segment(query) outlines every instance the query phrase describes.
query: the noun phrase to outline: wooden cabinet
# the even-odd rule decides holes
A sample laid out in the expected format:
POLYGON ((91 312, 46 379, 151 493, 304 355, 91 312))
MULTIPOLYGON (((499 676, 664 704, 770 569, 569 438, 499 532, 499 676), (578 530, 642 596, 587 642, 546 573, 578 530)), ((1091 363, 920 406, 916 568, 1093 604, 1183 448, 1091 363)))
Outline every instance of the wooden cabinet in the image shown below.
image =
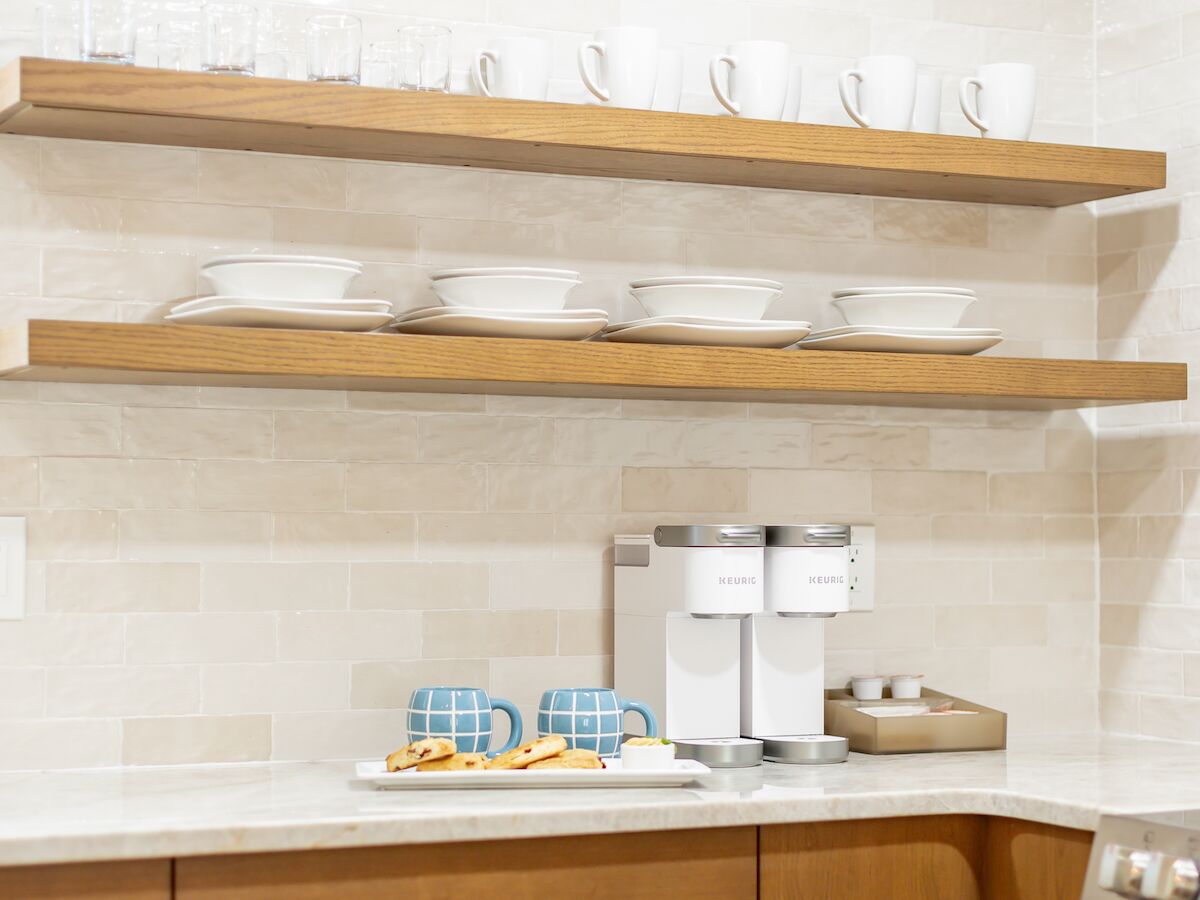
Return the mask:
POLYGON ((0 897, 18 900, 169 900, 172 896, 172 859, 30 866, 0 868, 0 897))

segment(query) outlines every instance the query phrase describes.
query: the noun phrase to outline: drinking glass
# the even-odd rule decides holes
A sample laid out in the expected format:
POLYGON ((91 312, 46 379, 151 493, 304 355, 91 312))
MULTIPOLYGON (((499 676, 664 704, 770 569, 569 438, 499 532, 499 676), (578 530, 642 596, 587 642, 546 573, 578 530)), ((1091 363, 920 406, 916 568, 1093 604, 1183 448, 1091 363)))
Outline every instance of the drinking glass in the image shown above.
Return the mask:
POLYGON ((358 84, 360 80, 362 49, 362 24, 359 18, 348 15, 316 15, 307 20, 308 79, 314 81, 348 84, 358 84))
POLYGON ((202 53, 201 30, 196 22, 184 20, 173 20, 158 24, 156 35, 158 68, 180 71, 200 71, 202 66, 202 53))
POLYGON ((400 55, 399 82, 400 89, 413 90, 449 92, 451 49, 451 29, 438 25, 409 25, 399 29, 399 51, 400 55))
POLYGON ((134 61, 136 41, 136 21, 132 0, 82 0, 80 23, 80 56, 84 61, 126 65, 132 65, 134 61))
POLYGON ((395 40, 371 43, 364 55, 362 66, 362 84, 367 86, 393 88, 397 87, 397 74, 399 55, 399 44, 395 40))
POLYGON ((80 41, 79 32, 80 16, 77 3, 70 6, 60 6, 46 5, 39 8, 40 40, 40 53, 43 58, 52 59, 77 60, 80 55, 80 41))
POLYGON ((255 72, 257 9, 252 4, 233 2, 205 3, 204 12, 204 58, 202 68, 206 72, 239 76, 253 76, 255 72))

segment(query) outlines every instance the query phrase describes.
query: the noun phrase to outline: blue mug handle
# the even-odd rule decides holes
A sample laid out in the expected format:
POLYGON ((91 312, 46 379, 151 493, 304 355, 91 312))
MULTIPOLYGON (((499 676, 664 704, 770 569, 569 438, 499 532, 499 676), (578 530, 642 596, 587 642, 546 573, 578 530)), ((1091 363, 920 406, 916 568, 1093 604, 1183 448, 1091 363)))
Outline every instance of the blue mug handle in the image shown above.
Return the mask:
POLYGON ((503 747, 493 752, 498 754, 507 752, 513 749, 521 742, 523 731, 522 719, 520 713, 515 704, 503 698, 491 697, 491 706, 492 710, 500 710, 506 713, 510 720, 510 734, 509 739, 503 747))
POLYGON ((619 701, 622 712, 634 712, 640 715, 643 719, 645 723, 647 737, 658 737, 658 727, 656 718, 649 706, 639 701, 627 699, 622 699, 619 701))

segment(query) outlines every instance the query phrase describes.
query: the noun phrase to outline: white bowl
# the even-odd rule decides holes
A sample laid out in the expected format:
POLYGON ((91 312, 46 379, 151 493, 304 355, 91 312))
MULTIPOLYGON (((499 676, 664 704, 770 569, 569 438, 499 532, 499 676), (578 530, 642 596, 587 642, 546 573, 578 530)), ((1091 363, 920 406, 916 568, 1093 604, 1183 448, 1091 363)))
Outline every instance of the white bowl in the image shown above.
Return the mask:
POLYGON ((781 282, 766 279, 735 276, 703 275, 684 275, 655 277, 635 280, 630 283, 630 287, 634 289, 671 285, 723 285, 757 287, 782 291, 784 286, 781 282))
POLYGON ((658 770, 673 769, 675 756, 675 745, 671 743, 643 746, 626 744, 621 745, 620 756, 622 769, 627 771, 658 770))
POLYGON ((351 282, 361 273, 357 268, 300 262, 234 262, 211 265, 201 270, 201 274, 211 282, 217 294, 246 298, 269 299, 343 299, 351 282))
POLYGON ((974 297, 976 294, 974 290, 966 288, 938 286, 883 286, 881 287, 860 287, 840 289, 832 292, 834 298, 859 295, 882 294, 936 293, 943 294, 960 294, 974 297))
POLYGON ((851 680, 852 684, 852 694, 855 699, 862 700, 875 700, 882 699, 883 690, 886 679, 882 676, 853 676, 851 680))
POLYGON ((430 274, 430 278, 434 281, 449 278, 480 276, 517 276, 563 278, 574 280, 579 280, 580 272, 573 270, 527 267, 479 267, 477 268, 449 268, 433 270, 430 274))
POLYGON ((565 306, 568 292, 582 282, 577 279, 511 275, 482 275, 445 278, 432 281, 431 286, 434 292, 445 305, 508 310, 560 310, 565 306))
POLYGON ((680 284, 631 288, 631 292, 650 316, 707 316, 734 319, 762 319, 772 302, 781 296, 781 291, 773 288, 731 285, 684 285, 680 284))
POLYGON ((212 259, 202 265, 201 269, 230 264, 253 263, 301 263, 327 265, 362 270, 362 264, 353 260, 342 258, 292 254, 243 254, 233 255, 212 259))
POLYGON ((842 297, 832 301, 849 325, 862 326, 885 326, 907 328, 951 328, 957 326, 967 308, 976 300, 973 296, 938 293, 905 293, 901 294, 877 294, 842 297))

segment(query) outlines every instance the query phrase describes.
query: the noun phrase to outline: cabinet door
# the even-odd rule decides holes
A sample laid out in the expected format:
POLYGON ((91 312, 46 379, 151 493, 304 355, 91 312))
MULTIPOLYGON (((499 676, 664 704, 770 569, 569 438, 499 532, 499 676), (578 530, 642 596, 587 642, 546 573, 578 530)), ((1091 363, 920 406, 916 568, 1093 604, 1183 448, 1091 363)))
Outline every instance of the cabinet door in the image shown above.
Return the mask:
POLYGON ((157 860, 30 866, 0 868, 0 897, 24 900, 171 900, 171 859, 157 860))
POLYGON ((397 896, 409 900, 443 900, 454 897, 523 900, 584 896, 598 900, 661 900, 665 897, 686 897, 690 900, 755 900, 757 893, 757 836, 755 827, 387 847, 185 858, 176 861, 176 897, 180 900, 372 900, 397 896))
POLYGON ((986 850, 987 900, 1077 900, 1083 888, 1094 833, 1019 820, 993 817, 989 819, 986 850))

